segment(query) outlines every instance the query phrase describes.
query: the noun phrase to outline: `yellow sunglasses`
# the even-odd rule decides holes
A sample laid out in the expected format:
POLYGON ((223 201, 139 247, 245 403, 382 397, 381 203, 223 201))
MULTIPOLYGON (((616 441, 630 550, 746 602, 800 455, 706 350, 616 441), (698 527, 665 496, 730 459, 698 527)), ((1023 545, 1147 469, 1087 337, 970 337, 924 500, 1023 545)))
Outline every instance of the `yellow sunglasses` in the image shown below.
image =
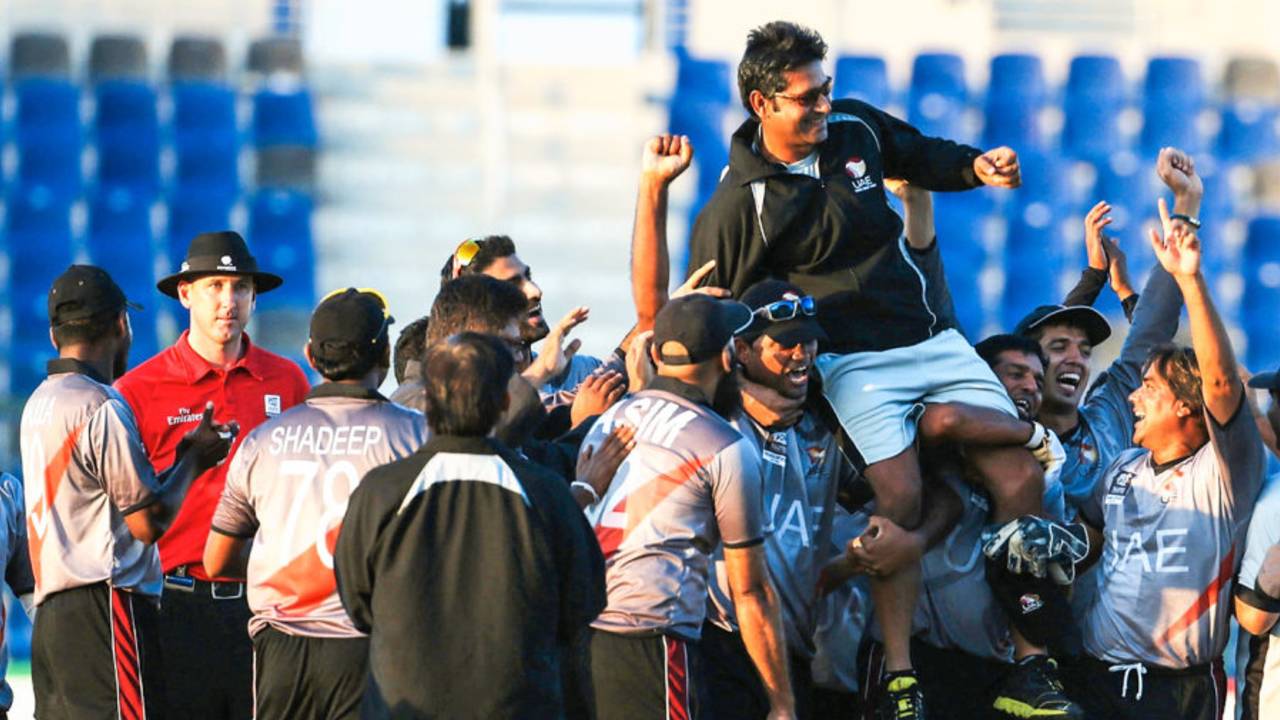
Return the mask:
POLYGON ((318 304, 321 304, 330 299, 346 292, 350 290, 354 290, 358 293, 368 295, 374 298, 382 309, 383 319, 382 325, 375 337, 374 343, 377 343, 377 339, 388 326, 395 321, 389 310, 389 302, 384 294, 377 289, 369 288, 362 288, 343 287, 334 290, 325 295, 318 304))

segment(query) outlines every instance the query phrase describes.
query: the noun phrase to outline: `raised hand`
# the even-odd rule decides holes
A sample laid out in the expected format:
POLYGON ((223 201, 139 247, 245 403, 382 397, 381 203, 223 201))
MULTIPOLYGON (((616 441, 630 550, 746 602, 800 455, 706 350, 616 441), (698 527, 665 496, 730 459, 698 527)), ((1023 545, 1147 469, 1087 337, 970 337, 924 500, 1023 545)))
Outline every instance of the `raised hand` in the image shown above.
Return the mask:
POLYGON ((626 365, 628 381, 628 393, 636 393, 645 388, 656 371, 650 352, 654 333, 650 330, 637 334, 627 351, 626 358, 626 365))
POLYGON ((703 287, 697 287, 716 267, 716 260, 710 260, 694 271, 690 275, 669 297, 673 299, 686 295, 696 293, 703 294, 718 298, 730 298, 730 293, 727 289, 713 286, 703 287))
POLYGON ((589 307, 579 306, 570 311, 554 326, 546 337, 541 347, 539 357, 521 374, 537 388, 560 375, 581 346, 581 341, 576 338, 566 345, 564 341, 570 331, 588 319, 589 307))
POLYGON ((1127 265, 1127 255, 1113 238, 1104 235, 1102 241, 1109 264, 1109 278, 1110 286, 1119 298, 1123 300, 1136 292, 1132 285, 1127 265))
POLYGON ((570 409, 572 427, 576 427, 587 418, 601 414, 621 398, 626 390, 625 379, 621 373, 615 370, 606 370, 591 375, 579 385, 570 409))
POLYGON ((974 173, 980 181, 989 186, 1005 188, 1016 188, 1020 186, 1021 181, 1019 160, 1015 151, 1008 147, 1003 146, 988 151, 974 159, 973 166, 974 173))
POLYGON ((1175 278, 1191 278, 1200 272, 1201 264, 1201 246, 1198 236, 1187 223, 1171 221, 1167 205, 1162 197, 1158 202, 1163 237, 1153 229, 1150 232, 1150 240, 1157 259, 1168 273, 1175 278))
POLYGON ((1105 235, 1102 230, 1113 221, 1110 215, 1111 207, 1106 201, 1100 201, 1088 212, 1084 220, 1086 248, 1089 267, 1099 270, 1109 270, 1109 263, 1105 235))
POLYGON ((1164 147, 1159 153, 1156 165, 1156 171, 1162 182, 1177 195, 1194 195, 1198 197, 1203 195, 1203 184, 1201 179, 1196 173, 1193 159, 1186 153, 1176 148, 1164 147))
POLYGON ((642 173, 649 178, 665 184, 674 180, 690 166, 693 155, 693 148, 688 136, 663 134, 651 139, 646 143, 642 160, 642 173))

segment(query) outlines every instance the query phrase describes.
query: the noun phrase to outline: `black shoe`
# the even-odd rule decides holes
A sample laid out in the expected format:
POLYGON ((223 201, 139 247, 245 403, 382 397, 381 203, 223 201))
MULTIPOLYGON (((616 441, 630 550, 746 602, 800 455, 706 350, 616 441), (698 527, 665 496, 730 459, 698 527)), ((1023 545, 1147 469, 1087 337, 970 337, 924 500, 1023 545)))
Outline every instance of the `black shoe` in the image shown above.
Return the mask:
POLYGON ((1058 669, 1055 661, 1044 655, 1031 655, 1016 663, 1001 682, 993 705, 994 709, 1005 716, 1019 718, 1048 718, 1072 720, 1084 720, 1084 710, 1068 698, 1058 677, 1058 669))
POLYGON ((923 693, 916 676, 913 671, 890 674, 885 680, 882 690, 878 711, 878 720, 922 720, 926 719, 923 693))

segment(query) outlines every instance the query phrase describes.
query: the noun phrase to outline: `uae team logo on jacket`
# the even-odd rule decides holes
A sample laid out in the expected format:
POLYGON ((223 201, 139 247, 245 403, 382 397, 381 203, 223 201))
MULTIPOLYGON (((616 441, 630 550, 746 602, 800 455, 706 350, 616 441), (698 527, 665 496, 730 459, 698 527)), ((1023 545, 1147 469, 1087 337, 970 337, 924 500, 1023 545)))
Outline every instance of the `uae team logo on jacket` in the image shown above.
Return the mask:
POLYGON ((859 193, 877 186, 874 180, 866 176, 867 169, 866 162, 862 157, 854 156, 847 160, 844 167, 847 175, 851 178, 854 191, 859 193))

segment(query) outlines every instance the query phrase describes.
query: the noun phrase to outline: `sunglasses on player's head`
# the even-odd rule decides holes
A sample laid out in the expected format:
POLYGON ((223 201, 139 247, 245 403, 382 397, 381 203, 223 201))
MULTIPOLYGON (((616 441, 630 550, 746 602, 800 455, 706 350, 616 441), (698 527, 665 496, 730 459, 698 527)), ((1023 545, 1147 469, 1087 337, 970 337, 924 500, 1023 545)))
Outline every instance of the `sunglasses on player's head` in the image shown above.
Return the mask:
POLYGON ((372 288, 340 288, 332 291, 323 297, 320 302, 322 303, 333 297, 340 295, 352 289, 361 294, 365 294, 374 298, 378 303, 382 311, 383 317, 382 326, 375 335, 374 344, 382 334, 394 320, 389 310, 389 303, 384 294, 377 290, 372 288))
POLYGON ((485 238, 468 238, 461 242, 454 251, 454 268, 462 268, 467 266, 472 262, 483 246, 485 238))
POLYGON ((794 299, 786 299, 773 302, 754 310, 752 315, 760 315, 774 322, 779 322, 793 319, 801 313, 808 316, 816 316, 816 304, 812 296, 806 296, 794 299))

